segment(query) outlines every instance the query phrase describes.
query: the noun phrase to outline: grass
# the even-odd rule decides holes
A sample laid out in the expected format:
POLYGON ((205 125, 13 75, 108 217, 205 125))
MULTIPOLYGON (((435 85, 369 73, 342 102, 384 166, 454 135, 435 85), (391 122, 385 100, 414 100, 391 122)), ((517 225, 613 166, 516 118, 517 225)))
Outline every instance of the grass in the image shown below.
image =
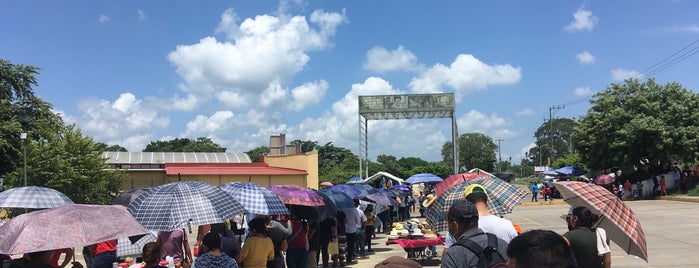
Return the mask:
POLYGON ((689 191, 688 191, 687 195, 690 196, 699 196, 699 183, 696 187, 689 191))

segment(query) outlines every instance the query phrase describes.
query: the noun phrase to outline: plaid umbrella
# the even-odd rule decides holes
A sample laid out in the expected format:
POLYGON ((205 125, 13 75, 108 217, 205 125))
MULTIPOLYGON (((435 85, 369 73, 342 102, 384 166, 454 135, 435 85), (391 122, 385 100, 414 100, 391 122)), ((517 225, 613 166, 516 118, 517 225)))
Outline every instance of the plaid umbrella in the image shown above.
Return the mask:
POLYGON ((31 208, 38 209, 59 207, 68 204, 73 204, 73 202, 64 194, 56 190, 49 188, 33 186, 29 186, 25 187, 18 187, 7 190, 0 193, 0 207, 9 208, 31 208))
POLYGON ((313 206, 321 206, 325 204, 322 197, 316 192, 311 189, 299 186, 293 185, 273 185, 268 188, 277 195, 281 199, 284 204, 290 205, 313 206))
POLYGON ((193 225, 203 225, 223 222, 227 219, 232 218, 238 214, 244 212, 244 208, 231 196, 214 185, 199 181, 183 181, 171 183, 148 189, 129 205, 128 210, 146 229, 157 231, 167 231, 184 228, 193 225))
POLYGON ((426 209, 427 221, 439 231, 446 230, 447 226, 446 215, 451 205, 455 200, 465 198, 464 192, 469 185, 474 184, 479 184, 485 188, 488 196, 488 209, 491 214, 501 216, 511 212, 513 208, 519 204, 528 193, 500 179, 488 177, 486 178, 480 178, 472 179, 456 185, 439 196, 433 204, 426 209))
POLYGON ((438 183, 443 181, 442 178, 430 173, 420 173, 411 176, 404 181, 404 182, 409 184, 430 183, 438 183))
POLYGON ((640 223, 633 212, 626 204, 613 194, 604 188, 594 184, 572 181, 553 182, 554 183, 566 202, 573 207, 583 206, 586 207, 596 214, 601 215, 600 220, 595 225, 595 227, 600 227, 606 230, 608 237, 618 245, 626 252, 631 255, 637 256, 647 261, 648 256, 647 251, 646 238, 640 223))
POLYGON ((289 214, 288 210, 277 195, 263 186, 254 183, 246 182, 232 182, 220 186, 221 189, 229 194, 243 206, 247 212, 255 214, 268 215, 274 215, 289 214))
POLYGON ((139 256, 142 254, 143 246, 150 242, 154 242, 157 240, 157 236, 153 233, 149 233, 144 235, 134 242, 133 242, 127 237, 120 237, 117 242, 116 253, 117 257, 134 256, 139 256))
POLYGON ((18 216, 0 227, 0 254, 17 254, 66 248, 80 247, 122 237, 148 233, 127 211, 123 206, 115 205, 95 205, 69 204, 60 207, 30 212, 18 216))
POLYGON ((459 174, 454 174, 450 176, 441 182, 435 185, 434 189, 436 196, 439 196, 446 191, 454 186, 463 182, 470 179, 474 179, 480 177, 489 177, 489 174, 472 172, 465 173, 459 174))

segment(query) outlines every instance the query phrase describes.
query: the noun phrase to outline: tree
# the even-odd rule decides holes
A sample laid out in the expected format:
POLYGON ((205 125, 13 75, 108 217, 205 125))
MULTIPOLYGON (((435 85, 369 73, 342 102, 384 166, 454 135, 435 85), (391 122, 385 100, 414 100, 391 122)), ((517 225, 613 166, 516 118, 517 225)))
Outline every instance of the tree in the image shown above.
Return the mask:
POLYGON ((577 141, 574 137, 577 122, 571 119, 565 118, 557 118, 542 124, 536 131, 534 135, 536 139, 535 144, 537 145, 530 149, 528 155, 534 164, 539 165, 550 165, 559 158, 571 153, 572 153, 572 148, 575 148, 577 141))
POLYGON ((592 106, 580 120, 575 137, 579 142, 577 148, 580 152, 582 160, 590 168, 599 170, 614 167, 621 167, 625 174, 630 174, 634 166, 641 166, 640 162, 647 163, 659 163, 663 167, 669 167, 675 160, 693 164, 699 154, 699 96, 675 82, 659 85, 652 78, 642 82, 635 79, 630 79, 621 84, 613 83, 606 90, 595 95, 590 101, 592 106))
POLYGON ((225 152, 227 149, 213 142, 209 137, 200 137, 195 140, 192 140, 188 138, 176 138, 172 140, 166 141, 153 141, 145 147, 144 152, 225 152))
POLYGON ((308 141, 295 140, 290 143, 295 144, 301 144, 301 152, 305 153, 307 152, 315 151, 318 143, 317 141, 312 141, 308 140, 308 141))
POLYGON ((96 145, 96 149, 97 149, 104 152, 128 152, 128 150, 126 148, 119 145, 111 145, 111 146, 101 142, 97 142, 96 145))
MULTIPOLYGON (((466 167, 466 169, 479 168, 488 171, 493 171, 497 160, 496 155, 497 146, 490 137, 480 133, 465 133, 458 137, 459 147, 459 167, 466 167)), ((452 163, 452 142, 446 142, 443 146, 441 152, 444 164, 452 163)))
POLYGON ((253 149, 249 151, 245 152, 250 158, 253 162, 259 162, 261 156, 269 155, 271 151, 270 147, 264 146, 260 146, 258 147, 253 149))
POLYGON ((556 160, 552 166, 557 169, 566 166, 573 166, 580 167, 584 169, 585 169, 585 165, 581 160, 581 158, 579 154, 569 154, 557 159, 556 160))
POLYGON ((318 163, 319 181, 328 181, 334 183, 345 183, 350 177, 358 175, 358 168, 359 160, 357 156, 352 153, 349 149, 334 146, 331 141, 325 144, 325 145, 317 147, 318 151, 318 163))

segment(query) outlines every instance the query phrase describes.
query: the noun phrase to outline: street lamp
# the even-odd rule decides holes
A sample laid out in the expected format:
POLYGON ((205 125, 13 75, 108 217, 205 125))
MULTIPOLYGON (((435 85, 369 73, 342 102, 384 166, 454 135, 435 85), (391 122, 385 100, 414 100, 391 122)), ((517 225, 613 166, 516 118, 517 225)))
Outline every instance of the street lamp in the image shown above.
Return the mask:
POLYGON ((26 153, 27 141, 27 131, 26 133, 27 126, 30 121, 32 116, 30 111, 28 107, 22 107, 18 112, 17 116, 19 121, 22 125, 22 129, 23 131, 20 135, 20 139, 22 140, 23 152, 23 163, 24 161, 23 174, 24 186, 27 187, 27 157, 26 153))

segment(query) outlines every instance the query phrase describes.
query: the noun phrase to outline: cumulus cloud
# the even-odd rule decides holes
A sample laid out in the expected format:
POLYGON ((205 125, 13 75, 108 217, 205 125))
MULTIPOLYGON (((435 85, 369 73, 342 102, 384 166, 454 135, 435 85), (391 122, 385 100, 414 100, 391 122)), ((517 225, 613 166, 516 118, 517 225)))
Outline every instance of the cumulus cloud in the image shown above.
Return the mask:
POLYGON ((622 81, 629 78, 641 78, 642 74, 636 71, 632 70, 627 70, 619 68, 618 68, 611 71, 612 80, 615 81, 622 81))
POLYGON ((138 19, 138 21, 144 21, 147 17, 147 16, 144 11, 140 10, 142 9, 137 9, 138 19))
POLYGON ((565 30, 570 32, 583 31, 589 31, 593 30, 598 21, 598 18, 594 16, 591 11, 585 9, 584 4, 573 14, 574 20, 569 24, 565 28, 565 30))
POLYGON ((587 51, 585 51, 576 55, 580 64, 591 64, 595 63, 595 58, 592 54, 587 51))
MULTIPOLYGON (((285 86, 301 71, 310 59, 308 52, 327 48, 331 46, 330 38, 334 35, 337 27, 346 21, 345 13, 331 13, 320 10, 313 11, 308 20, 303 16, 283 16, 259 15, 253 18, 248 18, 237 24, 238 19, 233 9, 228 9, 221 16, 221 21, 216 31, 225 33, 229 41, 220 41, 213 37, 202 38, 197 44, 179 46, 168 55, 168 59, 175 65, 177 73, 185 80, 182 90, 198 98, 206 99, 216 97, 231 104, 240 103, 242 99, 247 103, 257 103, 265 107, 270 107, 284 101, 284 97, 294 94, 285 86)), ((297 105, 290 108, 297 109, 303 108, 297 105)), ((314 103, 304 98, 305 103, 314 103)))
POLYGON ((505 130, 506 126, 510 124, 507 119, 501 117, 494 113, 488 115, 475 110, 471 110, 457 119, 457 123, 459 128, 459 133, 472 132, 476 132, 480 133, 489 134, 493 133, 497 131, 506 132, 510 132, 505 130))
POLYGON ((319 103, 321 98, 329 88, 328 82, 324 80, 319 80, 321 81, 315 82, 307 83, 301 86, 295 88, 291 90, 292 101, 289 105, 289 110, 299 111, 303 109, 306 105, 319 103))
POLYGON ((382 47, 375 47, 369 50, 366 55, 366 60, 364 64, 364 68, 378 73, 384 73, 392 71, 415 71, 421 68, 417 61, 417 57, 413 53, 401 46, 391 52, 382 47))
POLYGON ((454 90, 456 94, 457 100, 462 96, 474 91, 480 90, 492 85, 502 85, 515 84, 519 82, 521 78, 521 68, 510 65, 489 65, 476 58, 472 55, 465 54, 461 54, 448 66, 437 64, 423 72, 409 83, 409 87, 413 93, 437 93, 444 92, 443 87, 448 87, 454 90))
POLYGON ((590 96, 593 94, 593 90, 591 88, 587 87, 578 87, 573 90, 575 95, 579 97, 590 96))
POLYGON ((83 116, 73 117, 69 116, 65 117, 66 121, 70 123, 75 123, 97 140, 102 141, 108 144, 118 144, 125 147, 130 150, 140 150, 144 148, 146 144, 150 142, 153 137, 151 133, 166 128, 170 123, 170 119, 166 116, 160 115, 150 102, 142 99, 138 99, 131 93, 123 93, 113 102, 106 100, 94 98, 83 100, 79 103, 78 108, 83 116))
POLYGON ((100 14, 99 18, 98 19, 99 22, 101 23, 105 23, 110 21, 110 17, 104 14, 100 14))
POLYGON ((529 108, 524 108, 526 109, 516 111, 513 113, 517 116, 524 116, 533 115, 534 113, 534 111, 533 110, 529 108))

